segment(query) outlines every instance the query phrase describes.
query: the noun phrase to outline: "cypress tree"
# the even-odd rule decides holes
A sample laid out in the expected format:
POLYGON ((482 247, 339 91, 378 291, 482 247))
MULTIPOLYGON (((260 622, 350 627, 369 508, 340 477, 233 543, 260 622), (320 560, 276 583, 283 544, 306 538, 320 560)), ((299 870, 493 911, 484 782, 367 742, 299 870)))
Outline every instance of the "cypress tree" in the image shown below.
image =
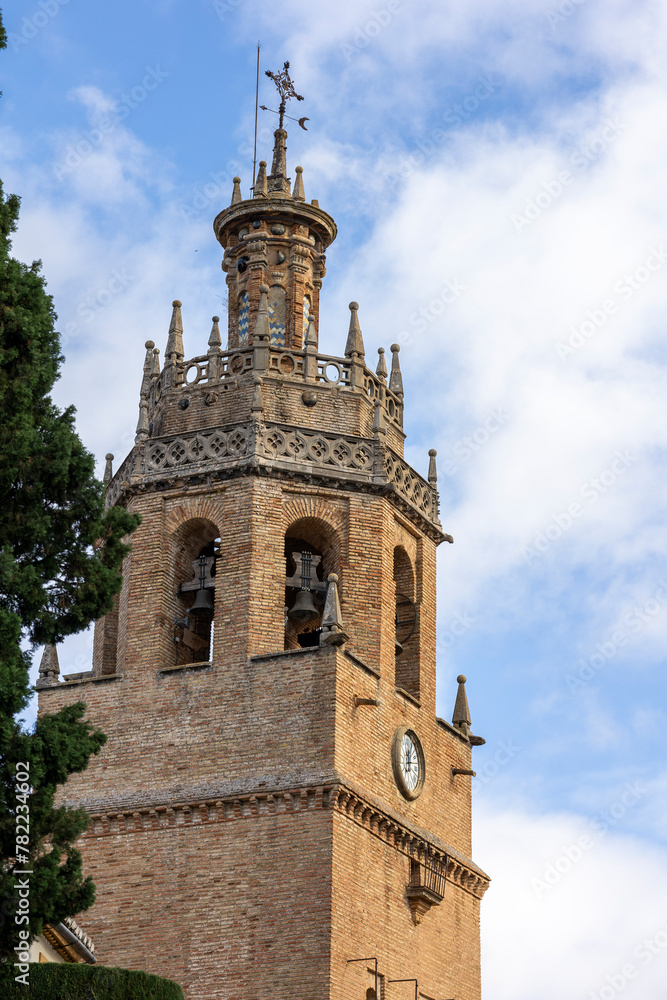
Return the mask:
POLYGON ((35 648, 80 631, 109 610, 121 584, 121 564, 130 547, 124 541, 140 520, 119 507, 104 511, 104 488, 94 475, 94 460, 75 432, 73 407, 61 411, 49 398, 62 362, 52 299, 46 292, 40 261, 28 266, 10 257, 10 238, 18 223, 19 199, 13 195, 5 198, 0 184, 0 973, 11 974, 20 930, 34 938, 45 922, 53 923, 87 909, 95 899, 93 881, 83 875, 80 854, 72 844, 90 822, 85 811, 54 804, 56 792, 72 772, 82 771, 105 742, 105 735, 83 719, 85 707, 81 702, 40 718, 28 732, 19 719, 33 694, 27 677, 35 648), (16 871, 30 870, 29 916, 21 924, 16 871), (16 782, 17 771, 30 773, 28 782, 16 782), (23 832, 22 816, 29 816, 29 834, 23 832))

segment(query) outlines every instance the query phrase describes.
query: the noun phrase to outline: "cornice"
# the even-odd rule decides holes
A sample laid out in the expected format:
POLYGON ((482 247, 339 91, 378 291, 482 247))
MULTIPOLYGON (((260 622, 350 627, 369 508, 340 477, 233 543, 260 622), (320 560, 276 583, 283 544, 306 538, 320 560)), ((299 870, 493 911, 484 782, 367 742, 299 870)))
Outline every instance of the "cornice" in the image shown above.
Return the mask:
POLYGON ((82 838, 89 839, 112 836, 125 836, 173 828, 194 827, 247 820, 276 815, 295 815, 310 811, 325 810, 335 812, 362 827, 389 846, 410 858, 422 858, 427 855, 447 860, 447 880, 480 900, 489 884, 489 877, 468 858, 450 845, 399 818, 342 782, 314 786, 303 786, 270 791, 258 790, 247 794, 182 802, 171 802, 92 814, 90 827, 82 838))

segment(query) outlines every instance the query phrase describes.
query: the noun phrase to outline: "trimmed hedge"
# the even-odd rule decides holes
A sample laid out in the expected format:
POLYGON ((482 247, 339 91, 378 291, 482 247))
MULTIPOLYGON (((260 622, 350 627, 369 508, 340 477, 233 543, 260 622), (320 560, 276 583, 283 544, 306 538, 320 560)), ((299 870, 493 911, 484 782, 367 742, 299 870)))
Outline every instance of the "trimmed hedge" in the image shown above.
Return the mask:
POLYGON ((8 987, 9 991, 4 993, 4 1000, 185 1000, 181 986, 174 982, 145 972, 87 964, 34 963, 30 965, 29 987, 14 981, 8 987))

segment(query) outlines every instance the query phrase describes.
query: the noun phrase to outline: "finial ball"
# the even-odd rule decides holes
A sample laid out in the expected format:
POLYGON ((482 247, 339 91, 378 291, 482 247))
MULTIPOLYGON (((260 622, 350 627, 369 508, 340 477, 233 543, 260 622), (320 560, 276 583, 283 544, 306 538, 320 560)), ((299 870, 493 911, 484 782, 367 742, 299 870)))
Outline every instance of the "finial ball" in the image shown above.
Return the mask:
POLYGON ((331 583, 337 583, 338 581, 338 575, 334 573, 330 573, 327 578, 328 582, 331 583))
POLYGON ((457 678, 457 683, 462 684, 466 682, 466 676, 462 674, 459 674, 457 678))
POLYGON ((145 343, 145 348, 148 350, 152 350, 155 346, 154 342, 151 340, 147 340, 145 343))
POLYGON ((397 353, 400 352, 400 345, 396 344, 392 344, 390 348, 390 349, 393 353, 397 353))
POLYGON ((385 349, 383 347, 379 347, 378 350, 378 354, 382 355, 383 354, 385 353, 385 349))
POLYGON ((212 322, 214 323, 218 323, 219 321, 219 316, 213 316, 212 318, 212 322))
POLYGON ((233 179, 233 183, 236 184, 238 183, 239 184, 241 183, 241 179, 239 176, 235 176, 233 179))
POLYGON ((296 166, 295 170, 297 174, 298 173, 302 173, 303 171, 303 170, 302 166, 296 166))
POLYGON ((107 453, 105 456, 106 461, 113 461, 114 457, 115 456, 111 453, 107 453))
POLYGON ((263 160, 259 161, 259 166, 262 167, 266 168, 267 164, 267 162, 263 160))
POLYGON ((269 287, 265 284, 260 284, 259 289, 260 293, 264 293, 268 294, 269 290, 269 287))
POLYGON ((359 305, 357 302, 353 301, 349 303, 349 309, 352 311, 357 310, 359 309, 359 305))
POLYGON ((181 301, 176 299, 177 300, 173 300, 172 305, 175 308, 179 308, 183 305, 181 301))
POLYGON ((432 448, 433 449, 429 449, 428 454, 431 457, 435 458, 437 455, 437 450, 432 448))

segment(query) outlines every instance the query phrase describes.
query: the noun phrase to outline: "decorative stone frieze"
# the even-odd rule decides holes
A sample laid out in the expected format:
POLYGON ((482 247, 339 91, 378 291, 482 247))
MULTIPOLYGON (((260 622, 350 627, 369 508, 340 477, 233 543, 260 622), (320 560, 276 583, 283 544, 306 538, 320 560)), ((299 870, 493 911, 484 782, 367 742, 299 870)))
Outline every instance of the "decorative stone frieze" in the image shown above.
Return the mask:
POLYGON ((282 471, 310 476, 314 472, 377 488, 390 487, 397 504, 409 513, 415 513, 433 527, 440 528, 437 490, 391 450, 374 439, 332 434, 324 431, 274 423, 248 422, 229 427, 149 440, 134 451, 134 464, 123 463, 110 483, 107 495, 108 503, 116 502, 125 488, 133 487, 140 478, 149 484, 160 478, 213 472, 247 474, 249 465, 274 473, 282 471))

